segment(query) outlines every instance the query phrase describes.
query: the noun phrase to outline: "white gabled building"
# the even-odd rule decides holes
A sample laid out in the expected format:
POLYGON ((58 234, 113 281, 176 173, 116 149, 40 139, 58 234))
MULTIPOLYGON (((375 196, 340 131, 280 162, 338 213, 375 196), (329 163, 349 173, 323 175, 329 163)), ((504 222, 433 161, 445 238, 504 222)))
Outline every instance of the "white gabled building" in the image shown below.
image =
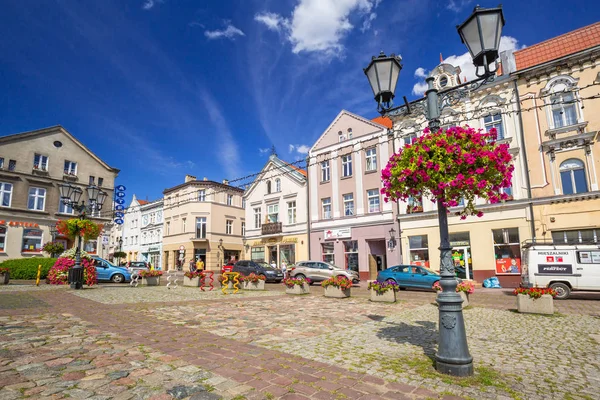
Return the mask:
POLYGON ((163 198, 140 206, 141 213, 140 246, 141 260, 148 262, 157 269, 161 269, 162 261, 163 203, 163 198))
POLYGON ((307 203, 307 175, 305 171, 281 160, 273 153, 253 184, 247 190, 244 195, 245 219, 246 223, 244 235, 245 245, 245 259, 250 259, 256 261, 276 262, 279 267, 285 261, 287 265, 303 260, 308 260, 308 239, 307 222, 308 218, 307 203))
POLYGON ((143 200, 138 200, 134 193, 131 203, 125 211, 123 220, 124 220, 122 231, 122 251, 127 253, 126 261, 141 261, 140 245, 141 227, 141 210, 140 206, 149 203, 143 200))

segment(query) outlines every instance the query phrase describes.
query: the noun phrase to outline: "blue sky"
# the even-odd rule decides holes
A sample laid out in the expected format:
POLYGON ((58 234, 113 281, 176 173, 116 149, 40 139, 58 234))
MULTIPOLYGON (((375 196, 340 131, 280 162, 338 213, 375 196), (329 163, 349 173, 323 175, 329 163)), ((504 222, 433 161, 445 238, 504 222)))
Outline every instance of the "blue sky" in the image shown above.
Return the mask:
MULTIPOLYGON (((0 15, 0 136, 60 124, 111 165, 122 170, 116 182, 127 186, 129 196, 135 192, 139 198, 159 199, 164 189, 183 182, 185 173, 214 180, 234 179, 259 171, 267 160, 269 148, 274 145, 280 157, 290 161, 300 159, 342 108, 371 118, 376 116, 374 100, 362 69, 381 50, 402 55, 404 68, 399 79, 397 94, 417 98, 422 75, 438 64, 440 54, 468 69, 468 58, 454 27, 468 17, 476 1, 462 0, 236 0, 100 0, 83 2, 75 0, 5 0, 0 15)), ((596 0, 561 1, 553 0, 504 1, 505 25, 503 47, 521 48, 600 20, 600 11, 596 0)), ((481 7, 497 6, 497 1, 479 0, 481 7)))

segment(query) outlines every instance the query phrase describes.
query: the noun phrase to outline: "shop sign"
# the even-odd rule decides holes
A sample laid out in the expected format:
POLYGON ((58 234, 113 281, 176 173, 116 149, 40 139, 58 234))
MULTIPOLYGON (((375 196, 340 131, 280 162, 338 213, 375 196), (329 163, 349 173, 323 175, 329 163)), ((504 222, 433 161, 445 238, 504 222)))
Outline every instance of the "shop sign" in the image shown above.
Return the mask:
POLYGON ((148 252, 156 252, 160 250, 159 247, 160 246, 149 246, 148 248, 148 252))
POLYGON ((507 274, 509 275, 513 274, 516 275, 521 274, 521 262, 520 258, 503 258, 501 259, 496 259, 496 274, 499 275, 507 274))
POLYGON ((351 236, 351 228, 344 228, 342 229, 334 229, 326 230, 324 236, 325 234, 325 240, 333 239, 346 238, 350 238, 351 236))
POLYGON ((451 248, 452 247, 466 247, 470 246, 470 245, 469 241, 450 241, 451 248))
POLYGON ((10 221, 0 220, 0 225, 7 225, 13 227, 22 227, 35 228, 39 228, 39 224, 35 223, 16 221, 10 221))
POLYGON ((276 238, 264 238, 259 241, 252 242, 252 246, 260 246, 266 244, 267 244, 271 245, 280 243, 282 244, 293 243, 297 243, 299 239, 295 238, 284 238, 280 240, 276 238))

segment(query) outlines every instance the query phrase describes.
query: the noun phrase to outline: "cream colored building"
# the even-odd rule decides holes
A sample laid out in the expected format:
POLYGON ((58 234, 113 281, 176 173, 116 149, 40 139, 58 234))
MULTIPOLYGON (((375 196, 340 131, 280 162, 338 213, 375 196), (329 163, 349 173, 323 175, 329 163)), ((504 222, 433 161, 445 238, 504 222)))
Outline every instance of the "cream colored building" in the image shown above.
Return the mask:
POLYGON ((600 22, 598 22, 515 52, 519 93, 522 110, 522 119, 525 136, 534 208, 536 239, 564 243, 600 242, 600 193, 599 189, 600 157, 600 145, 597 140, 600 127, 600 99, 588 99, 600 92, 600 22))
POLYGON ((281 160, 273 153, 253 184, 249 187, 244 195, 246 220, 249 224, 245 229, 245 259, 270 263, 274 262, 280 267, 284 262, 288 265, 304 260, 308 260, 307 203, 307 180, 305 171, 281 160))
MULTIPOLYGON (((73 218, 75 214, 71 208, 64 205, 60 200, 59 184, 70 183, 83 190, 82 200, 87 201, 87 193, 85 189, 89 184, 97 185, 109 195, 102 211, 90 213, 89 217, 97 223, 112 223, 112 213, 110 201, 113 196, 115 179, 119 170, 109 166, 60 125, 48 128, 0 137, 0 261, 13 258, 43 256, 41 249, 46 242, 53 240, 49 227, 59 220, 73 218)), ((102 254, 102 244, 95 240, 91 240, 83 244, 84 249, 93 254, 102 254)), ((55 239, 67 248, 72 246, 73 242, 64 237, 59 236, 55 239)))
POLYGON ((187 175, 183 184, 167 189, 163 192, 164 196, 163 214, 164 218, 163 233, 163 269, 168 270, 175 269, 180 264, 184 270, 188 270, 190 260, 201 259, 205 262, 205 269, 216 272, 220 271, 223 263, 232 259, 240 259, 243 250, 242 237, 245 221, 242 200, 243 190, 229 185, 226 180, 221 183, 208 180, 196 180, 194 176, 187 175))

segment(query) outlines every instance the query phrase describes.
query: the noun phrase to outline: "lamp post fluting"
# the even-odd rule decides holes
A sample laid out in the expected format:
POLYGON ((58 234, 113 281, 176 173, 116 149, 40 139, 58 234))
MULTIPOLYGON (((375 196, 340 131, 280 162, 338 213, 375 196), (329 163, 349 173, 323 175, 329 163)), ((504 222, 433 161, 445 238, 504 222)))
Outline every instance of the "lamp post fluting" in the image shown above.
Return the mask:
MULTIPOLYGON (((86 188, 88 197, 88 201, 80 200, 83 193, 83 189, 70 184, 60 184, 59 188, 62 202, 77 212, 79 220, 84 220, 87 212, 92 213, 95 211, 100 211, 107 197, 107 193, 95 186, 91 185, 86 188)), ((77 239, 75 257, 75 265, 69 271, 69 282, 71 289, 82 289, 83 285, 83 279, 84 275, 81 263, 81 232, 76 232, 77 239)))
MULTIPOLYGON (((373 57, 368 67, 364 70, 374 94, 378 110, 382 115, 390 117, 406 116, 416 112, 424 113, 430 130, 437 133, 440 128, 440 114, 444 107, 454 105, 472 91, 493 80, 496 71, 489 68, 498 58, 498 50, 504 19, 501 7, 486 10, 477 6, 467 20, 457 28, 462 41, 466 44, 473 59, 478 79, 440 92, 434 85, 434 76, 427 76, 426 81, 428 88, 423 99, 410 103, 404 98, 404 105, 397 107, 393 106, 396 85, 402 66, 400 56, 392 55, 388 57, 382 52, 378 57, 373 57)), ((441 275, 440 284, 442 291, 438 293, 436 301, 439 306, 439 324, 438 349, 435 357, 437 370, 442 373, 457 376, 473 375, 473 359, 469 352, 462 308, 462 299, 456 291, 457 284, 449 239, 447 208, 444 201, 444 194, 436 198, 440 238, 440 269, 441 275)))

